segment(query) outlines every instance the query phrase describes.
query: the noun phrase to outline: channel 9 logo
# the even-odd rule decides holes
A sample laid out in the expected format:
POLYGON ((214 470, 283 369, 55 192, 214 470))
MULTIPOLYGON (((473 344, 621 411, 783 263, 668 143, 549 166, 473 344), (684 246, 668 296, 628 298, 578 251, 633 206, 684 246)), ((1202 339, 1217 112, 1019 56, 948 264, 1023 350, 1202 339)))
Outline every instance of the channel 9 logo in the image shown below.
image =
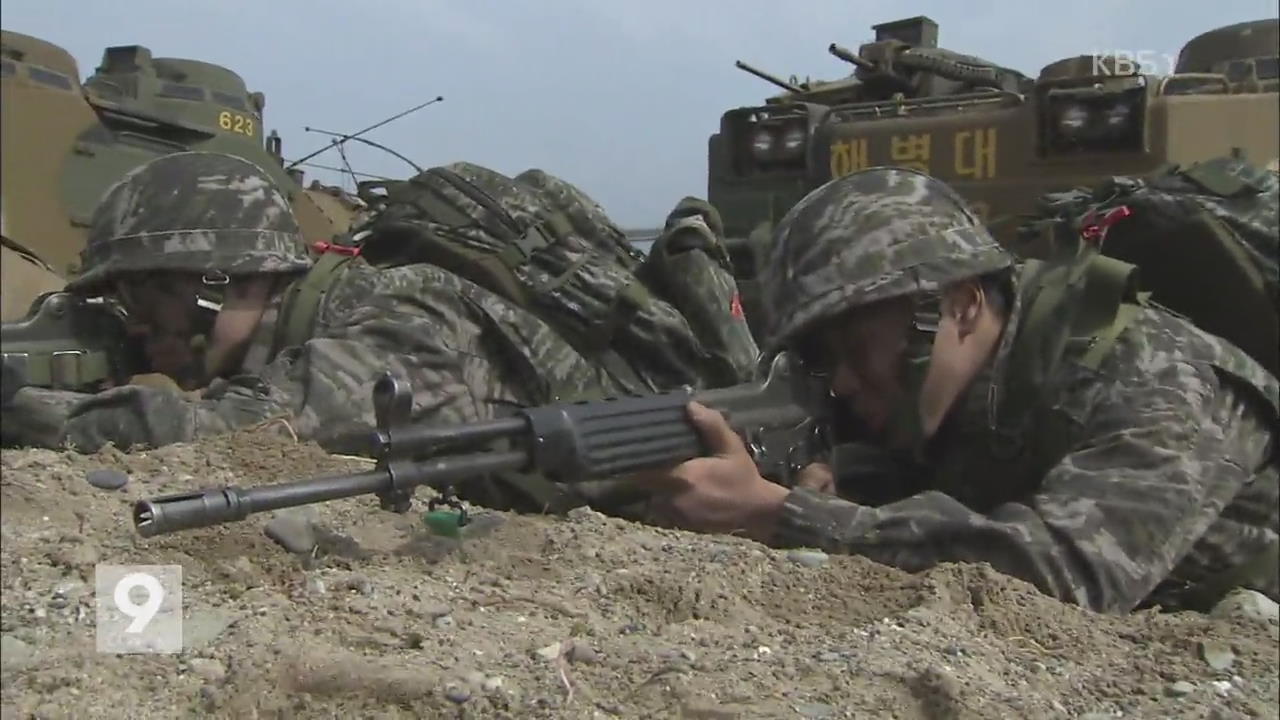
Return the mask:
POLYGON ((180 653, 183 646, 182 566, 178 565, 120 565, 98 564, 95 569, 96 637, 98 651, 106 653, 180 653))

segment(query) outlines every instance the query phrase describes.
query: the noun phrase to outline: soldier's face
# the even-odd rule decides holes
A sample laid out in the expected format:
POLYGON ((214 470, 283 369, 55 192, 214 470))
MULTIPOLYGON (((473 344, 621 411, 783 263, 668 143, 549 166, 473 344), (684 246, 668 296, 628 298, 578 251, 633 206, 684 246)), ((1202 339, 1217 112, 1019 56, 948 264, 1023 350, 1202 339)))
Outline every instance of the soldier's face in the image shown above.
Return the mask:
POLYGON ((822 369, 827 375, 832 395, 844 400, 870 431, 882 437, 892 412, 904 393, 902 378, 902 357, 906 348, 913 307, 909 300, 900 299, 878 303, 857 309, 838 318, 816 332, 817 352, 824 360, 822 369))
MULTIPOLYGON (((819 332, 818 354, 823 358, 832 396, 844 399, 877 441, 896 446, 908 446, 915 438, 885 437, 891 418, 906 394, 904 354, 908 352, 916 309, 910 299, 896 299, 855 309, 826 325, 819 332)), ((928 365, 915 398, 925 438, 935 434, 957 399, 989 359, 1002 334, 1004 318, 991 308, 979 283, 965 281, 948 288, 942 298, 935 327, 923 336, 929 345, 911 352, 928 354, 928 365)))
POLYGON ((192 340, 197 334, 194 315, 197 294, 201 286, 200 275, 157 273, 142 277, 123 278, 116 283, 116 297, 124 306, 128 314, 128 328, 131 336, 141 343, 153 371, 170 376, 186 389, 197 386, 204 369, 201 355, 192 346, 192 340))

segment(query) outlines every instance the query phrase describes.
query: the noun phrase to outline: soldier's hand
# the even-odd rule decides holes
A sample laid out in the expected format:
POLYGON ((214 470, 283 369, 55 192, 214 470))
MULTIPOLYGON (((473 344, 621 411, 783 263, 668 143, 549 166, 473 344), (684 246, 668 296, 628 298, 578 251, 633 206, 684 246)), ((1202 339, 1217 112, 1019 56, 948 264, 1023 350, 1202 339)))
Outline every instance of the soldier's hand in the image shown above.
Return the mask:
POLYGON ((680 527, 703 532, 741 533, 762 541, 770 538, 788 489, 762 478, 741 440, 719 413, 695 402, 688 405, 689 418, 698 430, 711 454, 684 462, 669 471, 645 474, 643 481, 659 493, 655 508, 680 527))
POLYGON ((811 463, 800 471, 797 481, 796 486, 813 490, 822 493, 832 495, 836 495, 836 482, 831 466, 825 463, 811 463))

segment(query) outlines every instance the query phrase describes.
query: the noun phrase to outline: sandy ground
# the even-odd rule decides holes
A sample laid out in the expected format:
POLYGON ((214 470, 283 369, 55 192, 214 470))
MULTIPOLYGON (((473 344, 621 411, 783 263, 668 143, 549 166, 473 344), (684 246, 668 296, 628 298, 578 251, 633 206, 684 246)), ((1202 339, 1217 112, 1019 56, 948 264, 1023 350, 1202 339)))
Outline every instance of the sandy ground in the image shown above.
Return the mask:
POLYGON ((294 555, 263 534, 272 513, 220 527, 142 540, 128 521, 132 501, 162 492, 230 483, 250 485, 363 466, 262 430, 148 453, 83 456, 41 451, 3 451, 1 475, 3 718, 341 717, 670 718, 1277 718, 1280 629, 1265 617, 1143 613, 1125 617, 1100 616, 1058 603, 986 567, 949 565, 913 576, 857 558, 771 550, 748 541, 646 527, 582 510, 561 518, 490 514, 472 524, 476 531, 458 543, 425 532, 419 508, 405 516, 382 512, 373 497, 337 501, 285 516, 315 549, 294 555), (111 655, 95 651, 93 584, 95 563, 181 564, 184 572, 185 646, 181 654, 111 655), (119 468, 132 479, 122 490, 100 490, 85 482, 88 470, 119 468))

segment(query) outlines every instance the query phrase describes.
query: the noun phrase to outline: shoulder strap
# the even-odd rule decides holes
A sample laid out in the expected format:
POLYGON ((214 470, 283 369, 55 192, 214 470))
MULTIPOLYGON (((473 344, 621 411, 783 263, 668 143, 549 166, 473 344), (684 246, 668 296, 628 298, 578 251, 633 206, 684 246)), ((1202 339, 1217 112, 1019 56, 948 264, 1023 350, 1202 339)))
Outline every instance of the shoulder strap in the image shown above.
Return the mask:
POLYGON ((1020 279, 1020 291, 1025 304, 1008 364, 997 411, 996 442, 1010 444, 999 454, 1016 454, 1022 450, 1022 437, 1044 402, 1058 368, 1067 357, 1096 368, 1134 317, 1145 298, 1134 291, 1135 267, 1087 249, 1073 264, 1051 264, 1027 261, 1020 279), (1084 348, 1082 356, 1076 348, 1084 348))
POLYGON ((277 322, 273 354, 289 347, 301 345, 313 336, 316 317, 323 298, 338 276, 339 272, 357 253, 333 251, 329 248, 322 248, 321 254, 306 275, 290 285, 286 290, 277 322))

